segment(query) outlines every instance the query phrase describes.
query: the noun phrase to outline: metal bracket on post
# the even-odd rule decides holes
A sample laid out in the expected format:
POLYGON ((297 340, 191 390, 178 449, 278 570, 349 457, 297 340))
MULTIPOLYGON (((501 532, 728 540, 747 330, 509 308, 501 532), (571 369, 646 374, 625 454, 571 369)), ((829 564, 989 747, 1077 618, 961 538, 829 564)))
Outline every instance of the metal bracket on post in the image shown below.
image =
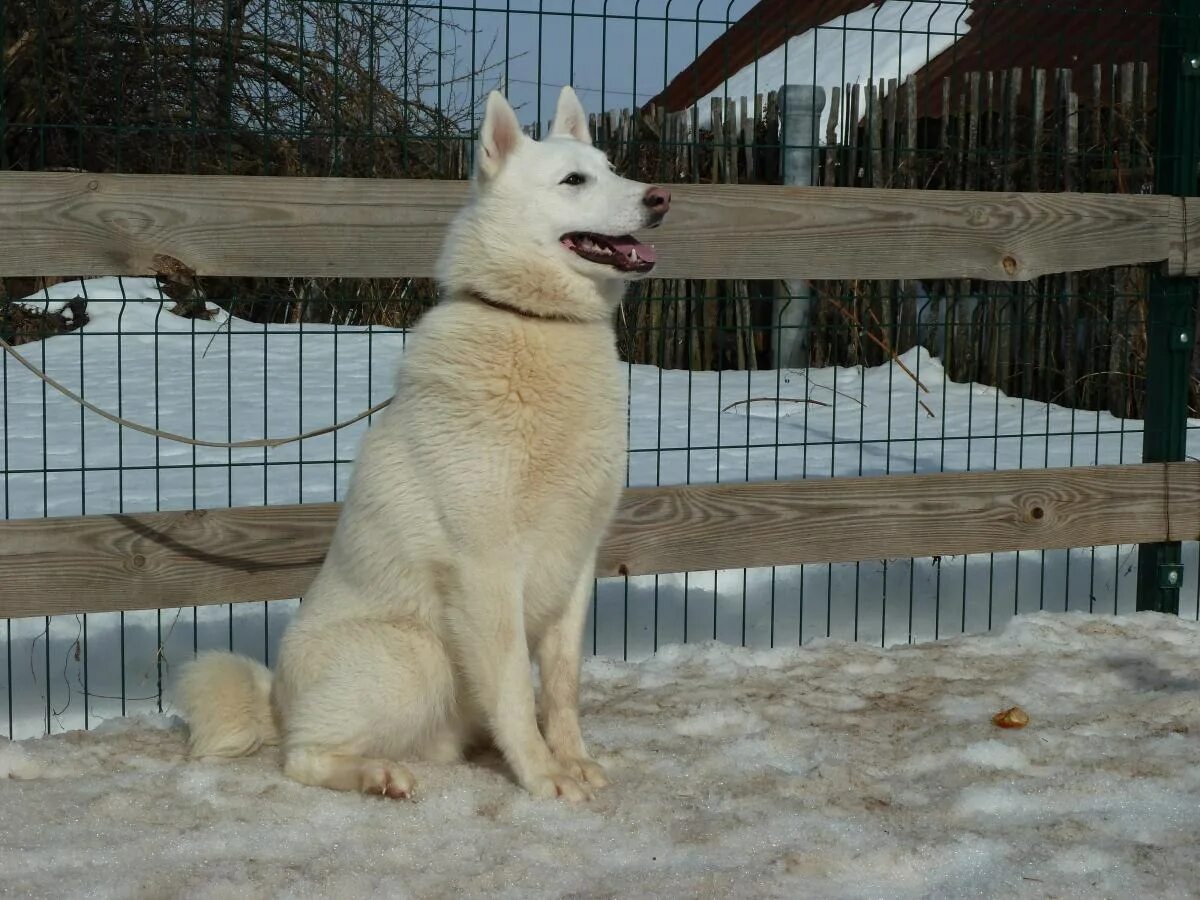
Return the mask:
POLYGON ((1164 564, 1159 566, 1158 573, 1158 587, 1162 590, 1178 590, 1182 584, 1184 575, 1184 567, 1180 564, 1164 564))
MULTIPOLYGON (((1200 279, 1193 277, 1167 277, 1163 272, 1152 272, 1148 299, 1146 389, 1143 462, 1182 461, 1186 455, 1191 349, 1194 344, 1197 325, 1197 290, 1200 279)), ((1197 195, 1197 163, 1200 159, 1200 17, 1200 0, 1162 0, 1157 108, 1158 126, 1155 171, 1155 193, 1188 197, 1197 195)), ((1137 609, 1178 614, 1180 589, 1183 581, 1182 546, 1177 540, 1139 546, 1137 609)))

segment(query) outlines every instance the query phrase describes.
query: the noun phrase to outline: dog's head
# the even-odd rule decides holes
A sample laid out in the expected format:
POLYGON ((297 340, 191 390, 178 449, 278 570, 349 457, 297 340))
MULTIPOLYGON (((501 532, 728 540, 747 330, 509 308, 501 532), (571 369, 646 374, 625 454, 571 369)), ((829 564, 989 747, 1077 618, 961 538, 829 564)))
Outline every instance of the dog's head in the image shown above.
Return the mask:
POLYGON ((586 114, 570 86, 562 89, 550 133, 540 142, 525 136, 509 103, 496 91, 489 96, 479 141, 475 179, 477 211, 506 234, 506 252, 538 255, 560 262, 592 280, 625 279, 646 275, 655 267, 654 248, 635 239, 631 232, 660 225, 670 206, 670 194, 666 190, 626 179, 615 174, 604 153, 592 146, 586 114))

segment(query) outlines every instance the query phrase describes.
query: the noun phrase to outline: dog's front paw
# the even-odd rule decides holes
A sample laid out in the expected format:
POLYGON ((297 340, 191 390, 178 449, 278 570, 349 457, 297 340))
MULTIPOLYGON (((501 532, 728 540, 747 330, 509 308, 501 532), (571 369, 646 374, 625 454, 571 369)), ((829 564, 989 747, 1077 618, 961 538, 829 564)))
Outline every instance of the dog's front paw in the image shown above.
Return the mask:
POLYGON ((559 757, 558 761, 566 773, 579 782, 597 788, 601 788, 610 784, 610 780, 605 769, 591 758, 584 756, 582 757, 559 757))
POLYGON ((549 799, 560 797, 571 802, 579 802, 591 800, 593 796, 587 784, 564 771, 559 770, 536 774, 527 780, 524 786, 531 794, 540 799, 549 799))

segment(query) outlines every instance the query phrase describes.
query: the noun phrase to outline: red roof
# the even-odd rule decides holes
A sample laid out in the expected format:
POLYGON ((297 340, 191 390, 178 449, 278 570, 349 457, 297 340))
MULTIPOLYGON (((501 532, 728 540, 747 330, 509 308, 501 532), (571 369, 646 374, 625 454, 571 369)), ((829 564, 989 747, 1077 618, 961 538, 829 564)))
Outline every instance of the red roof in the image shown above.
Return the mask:
POLYGON ((677 75, 650 103, 675 111, 686 108, 721 85, 724 80, 781 45, 791 37, 806 32, 836 17, 856 11, 869 5, 873 0, 761 0, 701 53, 693 63, 677 75))
MULTIPOLYGON (((919 71, 925 114, 940 114, 941 82, 945 76, 1016 68, 1073 69, 1077 93, 1090 92, 1091 66, 1148 61, 1153 81, 1157 60, 1159 27, 1158 4, 1149 0, 1095 0, 1081 9, 1075 0, 970 0, 970 11, 965 19, 970 31, 919 71)), ((841 16, 878 4, 878 0, 761 0, 667 85, 650 103, 675 111, 686 108, 719 87, 726 79, 795 36, 841 16)))

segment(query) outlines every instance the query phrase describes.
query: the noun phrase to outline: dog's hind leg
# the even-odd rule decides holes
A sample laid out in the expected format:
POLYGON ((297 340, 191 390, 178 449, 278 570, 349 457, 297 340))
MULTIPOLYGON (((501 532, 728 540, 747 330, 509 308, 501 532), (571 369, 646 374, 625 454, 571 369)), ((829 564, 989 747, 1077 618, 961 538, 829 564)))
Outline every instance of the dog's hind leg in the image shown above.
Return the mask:
POLYGON ((416 784, 415 776, 398 760, 431 759, 441 762, 453 757, 458 729, 456 722, 454 675, 443 645, 430 630, 414 623, 351 620, 323 624, 310 635, 298 634, 281 659, 278 697, 283 725, 284 773, 300 783, 348 791, 359 791, 398 798, 411 796, 416 784))
POLYGON ((415 789, 416 779, 406 766, 392 761, 339 752, 324 752, 312 747, 290 747, 286 752, 284 771, 287 776, 303 784, 325 787, 338 790, 378 794, 393 798, 408 798, 415 789))

